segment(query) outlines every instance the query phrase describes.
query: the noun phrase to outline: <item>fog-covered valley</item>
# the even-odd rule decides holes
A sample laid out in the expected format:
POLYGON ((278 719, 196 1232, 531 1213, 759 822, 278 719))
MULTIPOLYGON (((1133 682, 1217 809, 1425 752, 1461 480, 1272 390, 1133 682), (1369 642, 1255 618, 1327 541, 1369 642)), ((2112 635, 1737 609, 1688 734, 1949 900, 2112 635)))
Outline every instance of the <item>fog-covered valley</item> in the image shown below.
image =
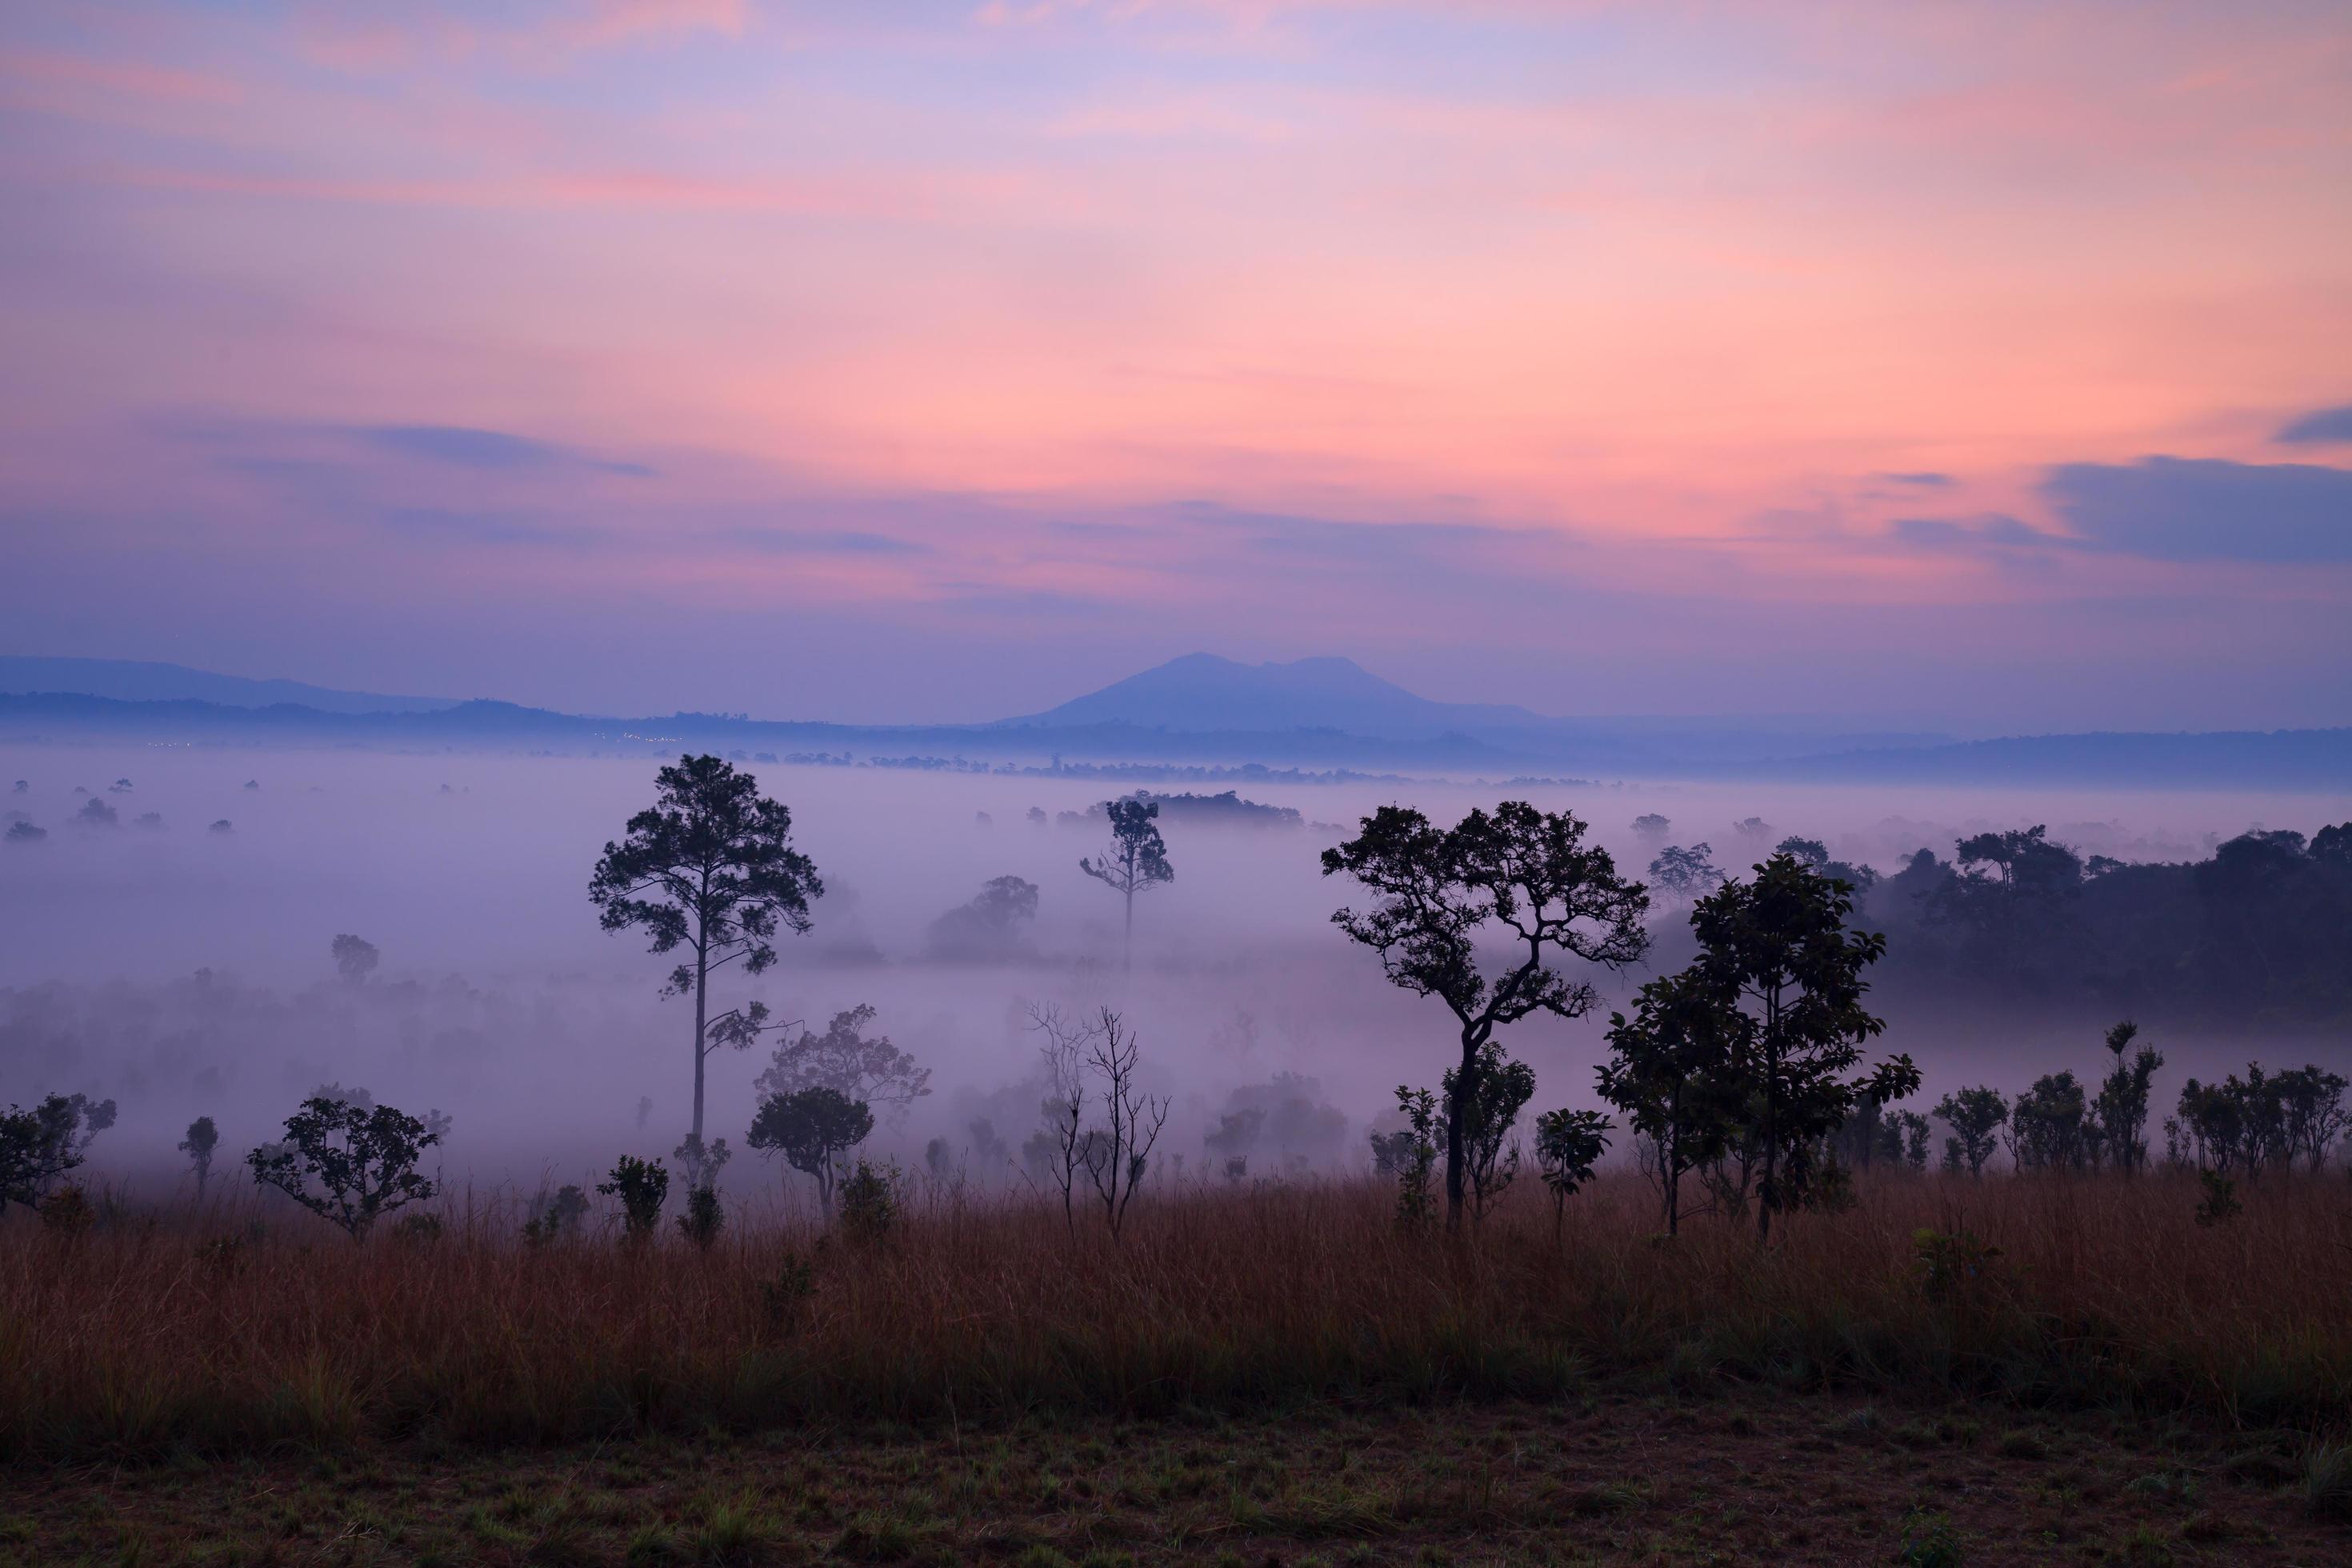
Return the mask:
MULTIPOLYGON (((151 1192, 182 1179, 174 1144, 193 1116, 215 1117, 226 1155, 269 1139, 304 1094, 331 1082, 455 1120, 437 1161, 451 1182, 481 1189, 589 1179, 619 1153, 667 1154, 687 1127, 692 1001, 657 994, 673 959, 648 954, 641 933, 602 931, 585 890, 597 853, 652 796, 656 760, 16 746, 0 757, 0 805, 34 828, 0 851, 0 1103, 69 1092, 116 1100, 120 1120, 91 1145, 92 1170, 151 1192), (339 974, 330 942, 346 932, 373 944, 381 963, 356 979, 339 974)), ((1789 834, 1819 839, 1837 860, 1892 873, 1923 846, 1948 858, 1962 835, 2042 824, 2079 852, 2127 862, 2195 860, 2251 826, 2312 831, 2352 814, 2340 797, 1667 785, 1342 784, 1243 790, 1299 820, 1247 826, 1171 807, 1161 822, 1176 878, 1139 898, 1131 972, 1122 964, 1121 900, 1077 868, 1106 838, 1100 781, 745 763, 793 814, 793 837, 826 883, 808 935, 783 937, 775 969, 715 984, 713 1012, 756 998, 815 1032, 855 1005, 931 1075, 929 1094, 883 1120, 869 1148, 919 1169, 934 1139, 971 1180, 1007 1182, 1037 1118, 1035 1005, 1117 1006, 1139 1031, 1148 1086, 1172 1101, 1159 1173, 1223 1172, 1234 1142, 1205 1143, 1228 1111, 1266 1110, 1244 1148, 1253 1177, 1295 1169, 1358 1169, 1397 1083, 1434 1084, 1455 1047, 1443 1005, 1397 991, 1328 921, 1361 890, 1318 872, 1318 855, 1379 804, 1403 798, 1442 822, 1509 796, 1575 812, 1636 877, 1664 844, 1710 843, 1717 864, 1736 874, 1789 834), (934 924, 1003 876, 1035 885, 1035 914, 980 952, 934 924)), ((1910 1052, 1926 1076, 1919 1107, 1965 1081, 2018 1087, 2042 1072, 2102 1065, 2095 1007, 1960 1007, 1889 982, 1874 996, 1891 1026, 1874 1048, 1910 1052)), ((1529 1019, 1503 1039, 1538 1076, 1535 1106, 1591 1106, 1608 1008, 1689 953, 1682 901, 1660 895, 1648 963, 1600 980, 1603 1005, 1581 1020, 1529 1019)), ((2352 1068, 2352 1044, 2329 1026, 2142 1018, 2167 1058, 2158 1104, 2186 1077, 2260 1060, 2352 1068)), ((740 1147, 774 1037, 710 1058, 710 1131, 740 1147)), ((740 1194, 800 1182, 781 1165, 740 1156, 724 1178, 740 1194)))

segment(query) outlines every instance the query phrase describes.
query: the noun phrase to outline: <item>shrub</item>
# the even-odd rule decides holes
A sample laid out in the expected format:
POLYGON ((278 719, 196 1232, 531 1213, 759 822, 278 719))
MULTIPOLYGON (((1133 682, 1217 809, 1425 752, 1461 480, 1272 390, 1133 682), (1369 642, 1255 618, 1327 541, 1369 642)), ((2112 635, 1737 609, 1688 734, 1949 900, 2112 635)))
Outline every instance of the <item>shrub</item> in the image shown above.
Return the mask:
POLYGON ((2199 1226, 2210 1227, 2228 1221, 2242 1212, 2242 1205, 2236 1195, 2236 1182, 2217 1169, 2206 1168, 2199 1172, 2203 1193, 2194 1215, 2199 1226))
POLYGON ((2304 1491, 2306 1507, 2315 1517, 2336 1522, 2352 1523, 2352 1444, 2320 1444, 2306 1451, 2304 1463, 2304 1491))
POLYGON ((75 1240, 90 1228, 96 1216, 94 1209, 79 1185, 69 1184, 57 1189, 39 1203, 37 1209, 47 1233, 67 1240, 75 1240))
POLYGON ((551 1198, 542 1191, 521 1229, 526 1244, 535 1247, 576 1236, 589 1208, 585 1194, 579 1185, 566 1184, 551 1198))
POLYGON ((1906 1515, 1895 1561, 1907 1568, 1958 1568, 1965 1561, 1948 1516, 1942 1512, 1927 1512, 1915 1508, 1906 1515))
POLYGON ((851 1173, 842 1182, 839 1193, 839 1218, 844 1230, 855 1238, 871 1243, 887 1237, 901 1211, 901 1181, 896 1166, 887 1163, 878 1165, 861 1158, 851 1173))
POLYGON ((649 1239, 656 1229, 669 1184, 669 1173, 658 1159, 649 1162, 625 1155, 616 1162, 607 1181, 597 1186, 599 1194, 618 1197, 622 1205, 625 1233, 631 1240, 649 1239))
POLYGON ((724 1208, 714 1187, 698 1184, 688 1187, 686 1212, 677 1217, 676 1223, 681 1234, 698 1247, 707 1251, 715 1244, 725 1225, 724 1208))

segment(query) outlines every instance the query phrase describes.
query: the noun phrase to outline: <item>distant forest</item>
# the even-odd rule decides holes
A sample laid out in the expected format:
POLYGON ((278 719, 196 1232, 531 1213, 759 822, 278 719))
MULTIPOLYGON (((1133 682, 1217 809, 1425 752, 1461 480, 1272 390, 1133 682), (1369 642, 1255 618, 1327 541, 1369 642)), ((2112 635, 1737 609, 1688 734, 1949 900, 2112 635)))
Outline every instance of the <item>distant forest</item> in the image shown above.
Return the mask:
POLYGON ((1783 843, 1858 889, 1856 923, 1886 932, 1888 952, 1876 979, 1882 992, 1964 998, 1969 1011, 2045 1012, 2076 1007, 2101 1016, 2152 1016, 2259 1028, 2352 1026, 2352 822, 2305 835, 2293 831, 2255 831, 2221 844, 2209 860, 2140 864, 2078 853, 2037 826, 1959 838, 1948 858, 1924 847, 1892 876, 1832 860, 1811 840, 1783 843))

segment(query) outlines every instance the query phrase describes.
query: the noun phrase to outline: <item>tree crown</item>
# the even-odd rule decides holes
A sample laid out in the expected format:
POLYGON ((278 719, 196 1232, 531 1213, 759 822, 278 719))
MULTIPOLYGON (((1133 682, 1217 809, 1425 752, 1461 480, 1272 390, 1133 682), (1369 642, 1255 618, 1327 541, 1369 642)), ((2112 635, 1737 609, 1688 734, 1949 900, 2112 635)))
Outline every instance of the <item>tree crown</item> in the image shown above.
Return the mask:
MULTIPOLYGON (((757 781, 718 756, 686 756, 656 774, 657 804, 631 817, 622 841, 608 842, 592 877, 590 894, 606 931, 643 928, 657 954, 691 945, 706 968, 740 960, 749 973, 761 973, 776 961, 773 939, 781 928, 804 933, 811 926, 808 904, 824 890, 812 860, 790 846, 791 814, 783 805, 758 795, 757 781)), ((676 994, 692 988, 697 965, 681 963, 672 973, 667 988, 676 994)))
POLYGON ((1570 979, 1545 963, 1555 951, 1611 968, 1633 963, 1647 950, 1647 889, 1619 876, 1607 849, 1585 844, 1586 825, 1570 813, 1543 813, 1526 802, 1504 802, 1491 814, 1475 808, 1452 829, 1439 828, 1415 808, 1390 805, 1363 818, 1359 837, 1322 853, 1323 875, 1348 874, 1379 897, 1370 910, 1340 909, 1331 918, 1349 938, 1377 952, 1391 984, 1444 1000, 1466 1025, 1505 1025, 1543 1010, 1573 1018, 1590 1009, 1599 995, 1590 982, 1570 979), (1478 942, 1491 932, 1526 949, 1513 966, 1491 980, 1479 965, 1478 942))

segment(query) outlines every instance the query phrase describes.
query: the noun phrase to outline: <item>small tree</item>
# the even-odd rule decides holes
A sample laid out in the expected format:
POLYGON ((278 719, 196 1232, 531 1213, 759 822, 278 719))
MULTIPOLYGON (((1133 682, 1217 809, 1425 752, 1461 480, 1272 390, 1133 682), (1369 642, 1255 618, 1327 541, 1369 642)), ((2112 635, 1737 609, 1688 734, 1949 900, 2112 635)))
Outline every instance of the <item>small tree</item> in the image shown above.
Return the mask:
POLYGON ((1920 1077, 1906 1055, 1894 1057, 1857 1080, 1844 1076, 1859 1063, 1861 1042, 1883 1031, 1883 1022, 1864 1009, 1865 969, 1885 952, 1884 935, 1849 930, 1852 884, 1822 875, 1790 853, 1776 853, 1748 884, 1731 883, 1696 905, 1691 921, 1703 951, 1695 967, 1698 984, 1719 998, 1727 1032, 1736 1044, 1732 1059, 1764 1163, 1759 1194, 1759 1239, 1768 1241, 1771 1216, 1808 1202, 1822 1142, 1866 1100, 1883 1106, 1916 1089, 1920 1077))
POLYGON ((625 1235, 633 1241, 648 1241, 656 1230, 669 1185, 670 1174, 658 1159, 649 1162, 625 1154, 617 1161, 605 1182, 599 1184, 596 1190, 602 1195, 617 1197, 622 1204, 625 1235))
POLYGON ((762 1101, 745 1141, 751 1148, 782 1154, 790 1165, 816 1179, 823 1212, 829 1221, 833 1215, 838 1156, 864 1141, 874 1130, 872 1109, 832 1088, 815 1087, 787 1094, 772 1095, 762 1101))
POLYGON ((1727 878, 1711 861, 1711 844, 1701 842, 1688 847, 1667 846, 1647 866, 1650 882, 1677 899, 1695 900, 1721 885, 1727 878))
POLYGON ((920 1068, 886 1036, 866 1037, 863 1032, 875 1019, 877 1012, 871 1005, 861 1005, 835 1015, 822 1036, 803 1029, 797 1038, 778 1046, 768 1067, 753 1081, 763 1097, 788 1096, 811 1088, 830 1088, 848 1099, 871 1105, 903 1107, 929 1092, 929 1069, 920 1068))
POLYGON ((2343 1099, 2349 1085, 2345 1076, 2325 1070, 2315 1065, 2279 1073, 2274 1080, 2280 1092, 2287 1160, 2302 1157, 2312 1171, 2320 1170, 2330 1151, 2352 1124, 2352 1112, 2346 1110, 2343 1099))
POLYGON ((344 933, 334 936, 331 944, 331 953, 339 975, 345 984, 354 985, 363 984, 380 964, 380 953, 375 945, 354 934, 344 933))
POLYGON ((1888 1112, 1884 1122, 1881 1151, 1891 1164, 1898 1152, 1903 1163, 1913 1172, 1924 1172, 1927 1162, 1931 1129, 1927 1117, 1906 1110, 1888 1112))
POLYGON ((423 1150, 441 1141, 421 1121, 387 1105, 363 1109, 354 1103, 313 1096, 285 1123, 283 1141, 252 1150, 247 1161, 257 1184, 278 1189, 305 1208, 345 1230, 354 1242, 363 1240, 379 1217, 414 1202, 430 1200, 436 1185, 414 1169, 423 1150))
POLYGON ((1084 1124, 1087 1096, 1084 1058, 1086 1029, 1066 1021, 1057 1006, 1047 1005, 1030 1008, 1030 1026, 1042 1037, 1040 1051, 1047 1092, 1041 1102, 1041 1126, 1024 1146, 1024 1159, 1033 1182, 1050 1179, 1063 1198, 1066 1234, 1075 1238, 1075 1183, 1087 1142, 1084 1124))
POLYGON ((1175 879, 1157 822, 1159 802, 1131 799, 1106 802, 1112 840, 1103 856, 1080 859, 1081 871, 1122 894, 1125 909, 1125 962, 1131 967, 1133 905, 1137 894, 1175 879))
POLYGON ((1931 1112, 1952 1130, 1944 1145, 1943 1170, 1956 1173, 1964 1170, 1972 1177, 1980 1177, 1985 1165, 1998 1147, 2000 1133, 2011 1116, 2008 1100, 1997 1089, 1986 1085, 1946 1094, 1931 1112))
POLYGON ((939 916, 927 930, 927 944, 932 956, 953 960, 1001 961, 1021 955, 1027 950, 1023 931, 1038 914, 1040 891, 1037 886, 1016 875, 993 878, 971 900, 939 916))
POLYGON ((2071 1070, 2039 1078, 2029 1090, 2018 1096, 2010 1116, 2010 1147, 2018 1169, 2080 1170, 2088 1164, 2094 1145, 2095 1125, 2088 1121, 2088 1101, 2084 1089, 2071 1070))
POLYGON ((200 1116, 189 1124, 184 1140, 178 1145, 178 1151, 188 1157, 198 1185, 198 1203, 204 1200, 218 1135, 215 1121, 208 1116, 200 1116))
POLYGON ((1738 1091, 1732 1080, 1733 1047, 1738 1026, 1704 975, 1687 972, 1649 983, 1636 994, 1633 1015, 1612 1013, 1607 1037, 1612 1058, 1599 1068, 1599 1094, 1626 1115, 1635 1133, 1646 1142, 1650 1164, 1661 1188, 1667 1235, 1678 1234, 1682 1175, 1720 1158, 1727 1144, 1738 1091))
POLYGON ((591 878, 590 893, 606 931, 643 929, 655 953, 670 953, 684 945, 693 956, 674 967, 662 994, 694 996, 692 1135, 703 1135, 706 1058, 721 1044, 747 1047, 765 1023, 766 1008, 757 1002, 711 1019, 708 1011, 711 973, 737 962, 751 975, 762 973, 776 962, 775 936, 781 929, 803 934, 812 925, 807 905, 824 891, 813 862, 790 846, 791 814, 783 805, 759 795, 755 778, 709 754, 685 757, 656 774, 657 803, 630 818, 624 839, 607 843, 591 878))
POLYGON ((532 1204, 521 1231, 527 1243, 535 1247, 577 1236, 589 1209, 587 1195, 577 1184, 566 1184, 551 1195, 543 1187, 532 1204))
POLYGON ((676 1221, 681 1234, 699 1249, 708 1252, 716 1242, 724 1226, 725 1219, 724 1209, 714 1185, 699 1184, 689 1187, 686 1210, 676 1221))
MULTIPOLYGON (((1369 911, 1341 908, 1331 919, 1350 939, 1375 951, 1391 984, 1444 1001, 1456 1020, 1458 1055, 1449 1099, 1474 1097, 1481 1086, 1480 1051, 1499 1027, 1541 1012, 1574 1019, 1599 1000, 1594 985, 1549 967, 1556 953, 1612 969, 1637 961, 1647 949, 1647 890, 1619 877, 1607 850, 1585 844, 1586 826, 1570 814, 1543 813, 1526 802, 1505 802, 1492 814, 1475 809, 1451 830, 1435 827, 1419 810, 1391 805, 1362 819, 1360 836, 1321 855, 1324 875, 1348 874, 1380 900, 1369 911), (1486 936, 1508 946, 1508 958, 1491 974, 1480 968, 1480 941, 1486 936)), ((1449 1104, 1446 1118, 1445 1188, 1448 1227, 1458 1229, 1465 1199, 1466 1119, 1460 1105, 1449 1104)))
POLYGON ((1592 1179, 1596 1162, 1607 1149, 1611 1121, 1600 1111, 1561 1110, 1539 1113, 1536 1120, 1536 1156, 1542 1179, 1554 1201, 1556 1242, 1563 1228, 1565 1201, 1592 1179))
POLYGON ((1515 1178, 1520 1160, 1517 1144, 1507 1142, 1517 1118, 1535 1091, 1534 1072, 1528 1065, 1507 1058, 1499 1043, 1490 1038, 1480 1047, 1475 1089, 1464 1094, 1457 1086, 1458 1069, 1448 1069, 1441 1085, 1449 1110, 1465 1118, 1461 1135, 1473 1222, 1478 1224, 1515 1178))
POLYGON ((113 1123, 116 1107, 111 1100, 93 1101, 84 1096, 49 1094, 29 1110, 12 1106, 0 1119, 0 1212, 11 1202, 36 1207, 66 1173, 83 1164, 89 1142, 113 1123))
POLYGON ((1137 1083, 1140 1057, 1138 1038, 1120 1014, 1105 1005, 1090 1026, 1087 1062, 1097 1082, 1104 1121, 1084 1143, 1085 1163, 1115 1241, 1122 1233, 1124 1217, 1146 1173, 1149 1158, 1168 1114, 1169 1101, 1143 1093, 1137 1083))
POLYGON ((689 1194, 702 1191, 716 1191, 719 1173, 731 1158, 732 1152, 724 1138, 717 1139, 707 1145, 697 1134, 688 1133, 673 1151, 672 1155, 686 1181, 689 1194))
POLYGON ((2148 1147, 2146 1133, 2153 1075, 2164 1065, 2164 1057, 2148 1046, 2140 1045, 2126 1062, 2126 1056, 2138 1034, 2137 1024, 2125 1020, 2108 1029, 2105 1042, 2116 1061, 2103 1084, 2092 1108, 2101 1159, 2111 1167, 2129 1173, 2142 1169, 2147 1162, 2148 1147))
POLYGON ((1371 1140, 1376 1165, 1397 1180, 1397 1219, 1408 1228, 1426 1225, 1435 1215, 1435 1195, 1432 1186, 1439 1148, 1437 1134, 1440 1113, 1436 1096, 1431 1090, 1399 1086, 1394 1092, 1405 1126, 1387 1135, 1373 1132, 1371 1140))

